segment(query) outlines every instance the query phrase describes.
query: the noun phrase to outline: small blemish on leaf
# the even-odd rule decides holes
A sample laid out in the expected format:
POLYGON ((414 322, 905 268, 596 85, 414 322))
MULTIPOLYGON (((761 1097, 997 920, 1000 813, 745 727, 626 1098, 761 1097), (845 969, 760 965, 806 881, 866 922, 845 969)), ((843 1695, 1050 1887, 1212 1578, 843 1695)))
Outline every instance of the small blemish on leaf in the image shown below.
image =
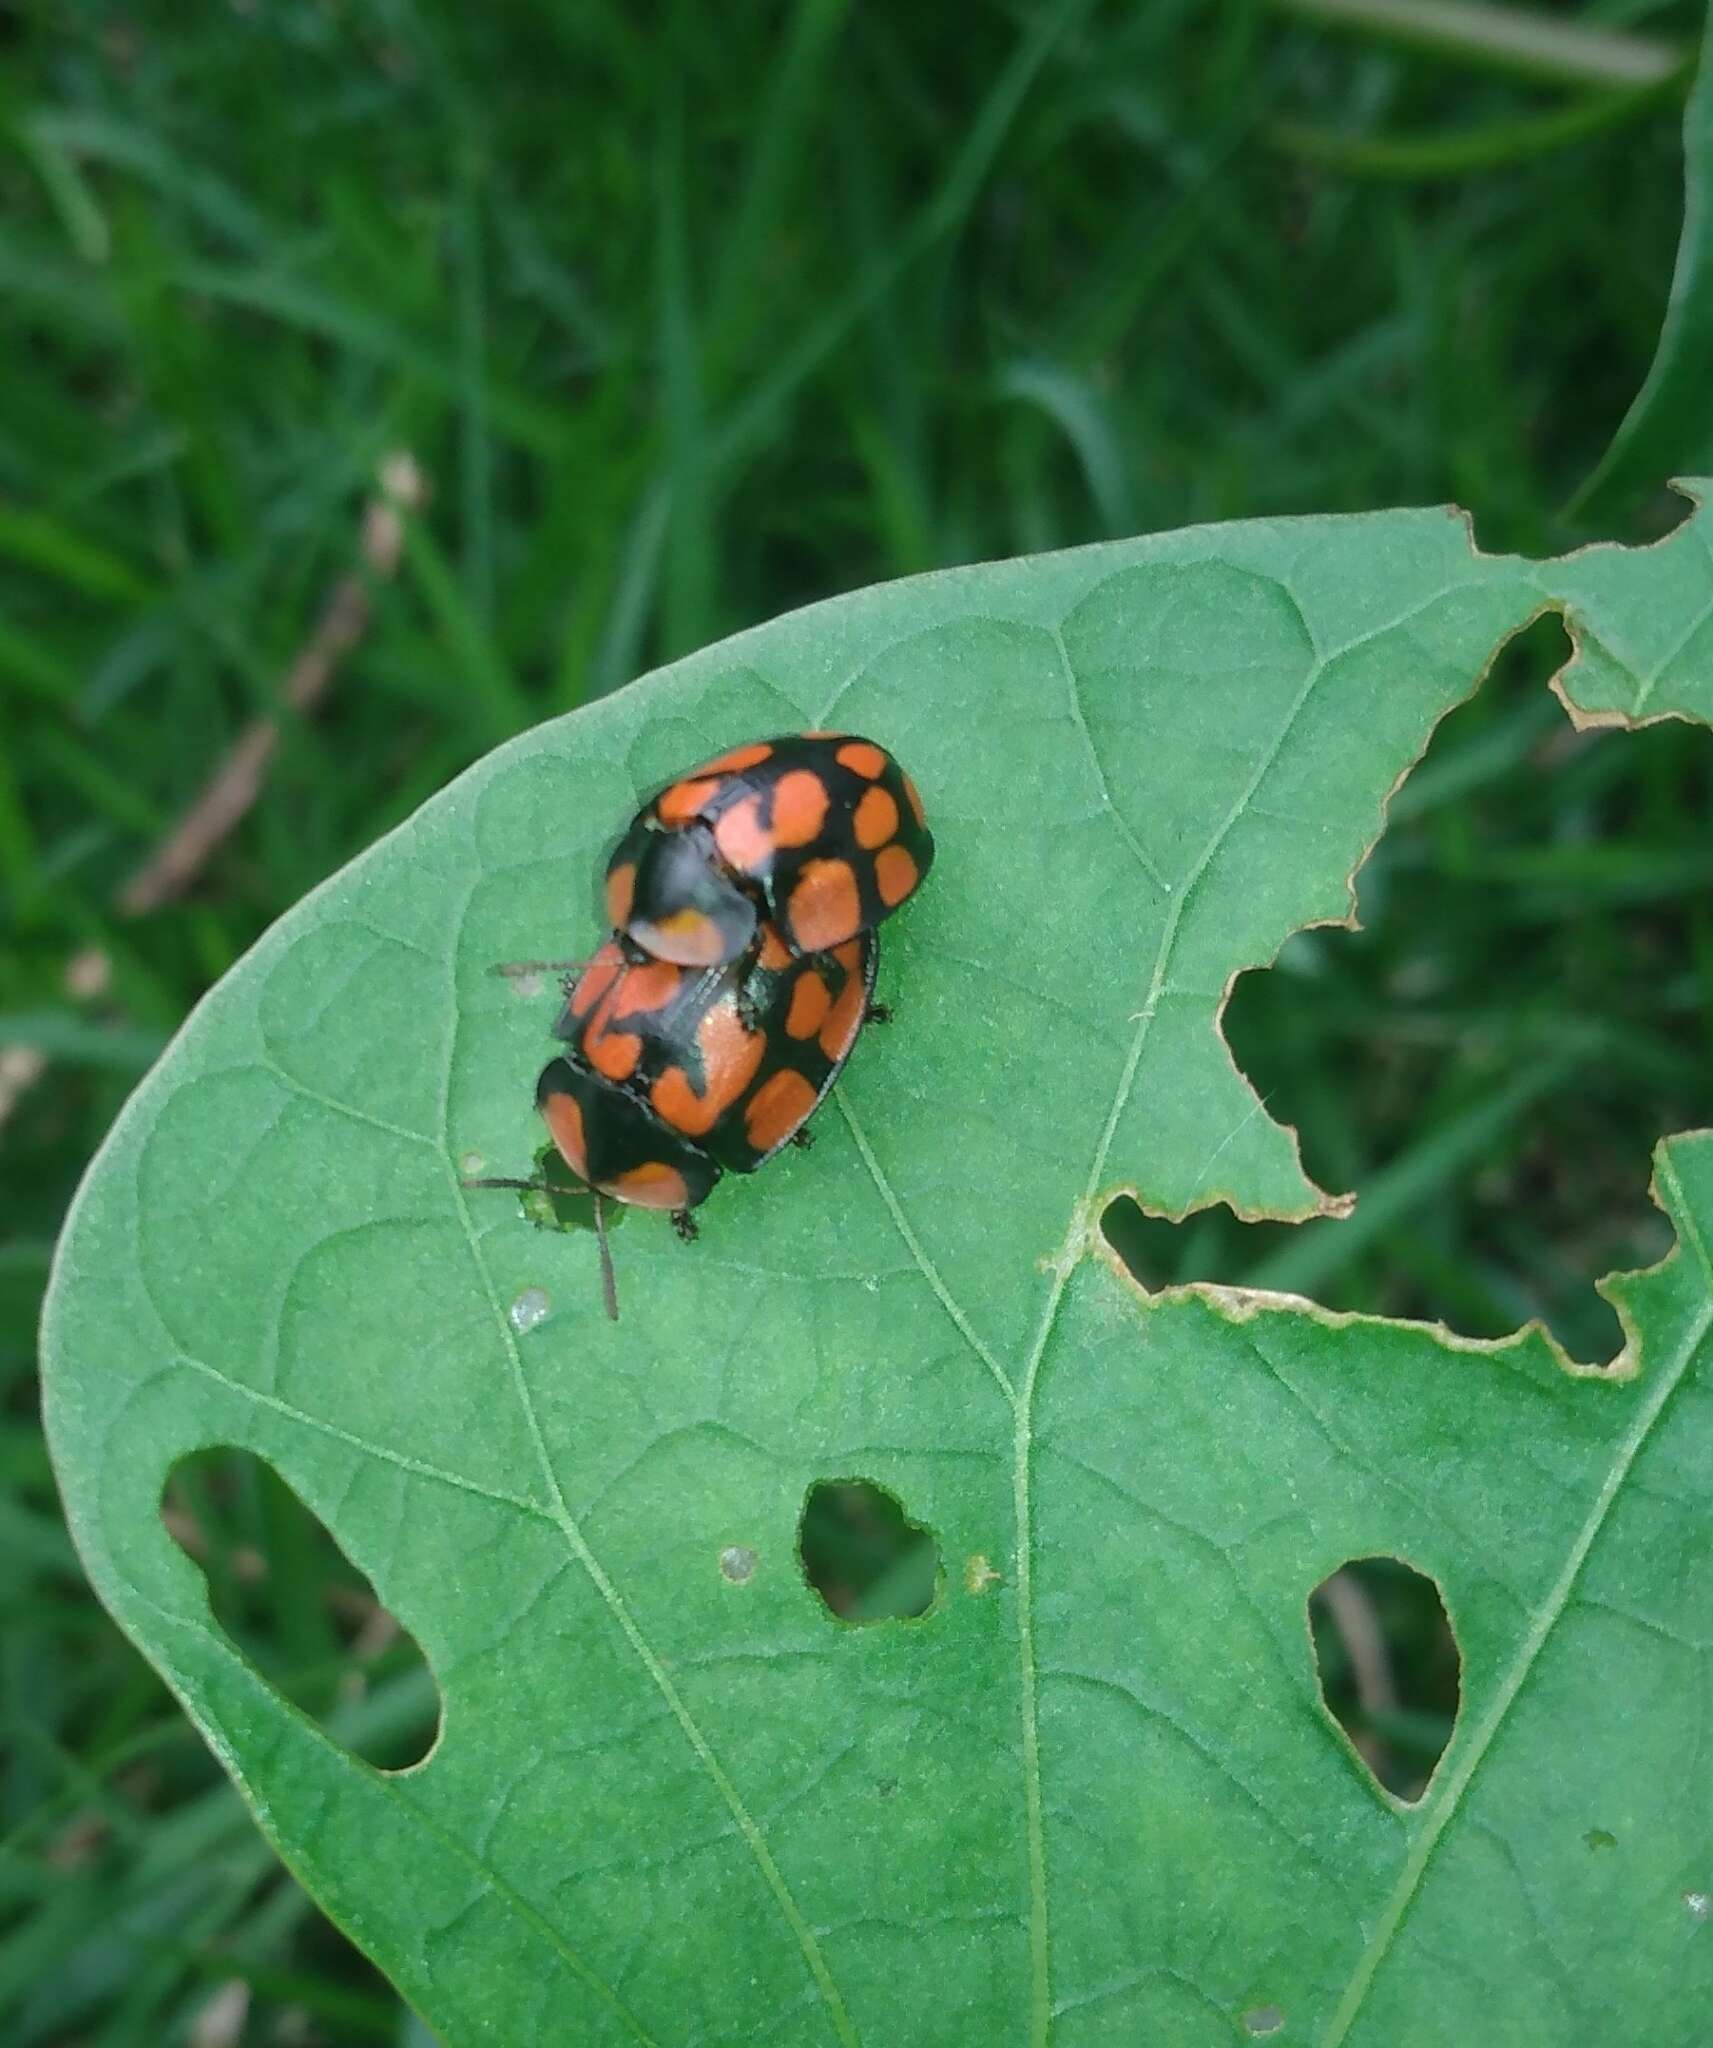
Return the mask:
POLYGON ((879 1797, 883 1799, 888 1799, 895 1795, 899 1787, 899 1781, 895 1778, 888 1778, 877 1781, 876 1790, 879 1797))
POLYGON ((984 1553, 974 1553, 966 1560, 963 1577, 966 1592, 973 1596, 978 1596, 986 1592, 990 1586, 1000 1582, 1003 1575, 994 1568, 984 1553))
POLYGON ((472 1149, 461 1154, 459 1161, 460 1174, 467 1179, 481 1176, 485 1170, 485 1161, 482 1154, 472 1149))
POLYGON ((1698 1922, 1706 1922, 1713 1913, 1713 1897, 1704 1891, 1688 1890, 1683 1893, 1683 1902, 1692 1919, 1698 1922))
POLYGON ((534 1000, 541 996, 544 986, 543 977, 538 973, 508 974, 505 978, 514 995, 525 1000, 534 1000))
POLYGON ((753 1577, 759 1562, 757 1550, 747 1546, 733 1545, 722 1549, 719 1555, 719 1565, 722 1575, 732 1584, 743 1584, 753 1577))
POLYGON ((1591 1850, 1613 1849, 1617 1844, 1617 1838, 1608 1830, 1598 1827, 1593 1827, 1586 1832, 1583 1838, 1587 1847, 1591 1850))
POLYGON ((529 1287, 520 1292, 512 1302, 508 1311, 509 1318, 514 1328, 521 1334, 533 1329, 549 1315, 551 1306, 550 1300, 545 1291, 538 1287, 529 1287))
POLYGON ((1240 2023, 1251 2036, 1267 2036, 1280 2031, 1285 2023, 1285 2014, 1279 2006, 1270 2004, 1250 2009, 1241 2015, 1240 2023))

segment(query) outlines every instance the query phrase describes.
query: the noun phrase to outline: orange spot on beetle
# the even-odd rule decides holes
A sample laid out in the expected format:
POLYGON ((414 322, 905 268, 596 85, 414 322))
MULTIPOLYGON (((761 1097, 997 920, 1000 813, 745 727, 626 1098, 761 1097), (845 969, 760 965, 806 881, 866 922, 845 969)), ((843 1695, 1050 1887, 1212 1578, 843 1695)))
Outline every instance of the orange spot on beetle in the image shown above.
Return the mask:
POLYGON ((858 1034, 866 1014, 868 994, 859 966, 858 948, 854 945, 838 948, 835 957, 846 970, 846 980, 836 1001, 832 1004, 820 1030, 820 1048, 830 1061, 837 1063, 847 1055, 858 1034))
POLYGON ((835 758, 854 773, 873 781, 882 775, 887 764, 887 757, 881 748, 870 742, 855 739, 838 748, 835 758))
POLYGON ((632 966, 619 982, 607 1007, 607 1016, 613 1020, 662 1011, 674 1000, 684 980, 682 968, 664 961, 650 961, 639 966, 632 966))
POLYGON ((656 812, 661 821, 672 826, 681 826, 699 814, 703 805, 719 786, 716 781, 693 777, 672 785, 656 800, 656 812))
POLYGON ((714 837, 720 853, 732 867, 743 873, 762 871, 770 862, 774 851, 774 836, 762 825, 759 799, 753 795, 742 798, 721 814, 714 826, 714 837))
POLYGON ((693 772, 696 778, 709 778, 725 774, 739 773, 768 759, 773 751, 772 743, 756 742, 736 747, 710 761, 693 772))
POLYGON ((758 956, 759 964, 768 971, 777 972, 790 965, 793 956, 776 928, 771 923, 762 926, 762 937, 758 956))
POLYGON ((636 1035, 608 1030, 589 1035, 584 1044, 583 1051, 591 1066, 608 1078, 618 1082, 628 1079, 635 1070, 642 1054, 642 1040, 636 1035))
POLYGON ((678 1170, 658 1161, 650 1161, 615 1177, 611 1182, 603 1184, 603 1191, 623 1202, 657 1210, 677 1210, 688 1206, 688 1188, 683 1176, 678 1170))
POLYGON ((704 1073, 704 1090, 697 1091, 682 1067, 669 1067, 656 1081, 651 1091, 651 1105, 666 1124, 691 1136, 704 1136, 749 1086, 761 1064, 766 1042, 763 1034, 746 1030, 733 1002, 727 1000, 708 1012, 697 1029, 704 1073))
POLYGON ((805 969, 794 986, 786 1020, 786 1032, 793 1038, 806 1040, 815 1036, 828 1014, 832 1001, 827 985, 813 969, 805 969))
POLYGON ((819 859, 806 862, 789 899, 788 920, 798 948, 806 953, 831 948, 854 936, 861 924, 861 904, 855 875, 847 862, 835 859, 819 859))
POLYGON ((546 1096, 541 1105, 541 1111, 555 1146, 576 1177, 588 1183, 587 1157, 581 1109, 575 1098, 568 1093, 556 1092, 546 1096))
POLYGON ((894 844, 882 849, 875 859, 876 882, 883 902, 890 908, 902 902, 914 889, 919 879, 919 871, 914 860, 902 845, 894 844))
POLYGON ((816 1091, 804 1077, 793 1069, 785 1068, 774 1073, 755 1094, 745 1110, 746 1135, 754 1149, 763 1153, 770 1152, 785 1141, 804 1122, 816 1105, 816 1091))
POLYGON ((573 1016, 585 1016, 609 993, 625 967, 624 957, 616 944, 607 941, 596 953, 573 989, 569 1005, 573 1016))
POLYGON ((683 969, 663 962, 651 961, 637 967, 626 963, 618 976, 611 978, 578 1040, 589 1063, 612 1079, 625 1079, 633 1072, 642 1051, 641 1042, 622 1028, 633 1019, 665 1010, 676 998, 683 981, 683 969))
POLYGON ((781 845, 795 847, 811 844, 822 829, 829 807, 829 794, 820 776, 809 769, 794 769, 780 778, 773 795, 772 828, 774 839, 781 845))
POLYGON ((685 907, 658 921, 633 920, 630 928, 632 937, 644 948, 666 962, 679 966, 710 966, 720 964, 725 957, 723 940, 717 923, 700 911, 685 907))
POLYGON ((622 929, 628 922, 633 902, 636 867, 634 863, 626 863, 610 871, 606 881, 605 897, 609 923, 622 929))
POLYGON ((926 828, 925 808, 918 789, 911 777, 906 772, 902 777, 905 794, 918 826, 926 828))
POLYGON ((876 783, 866 791, 857 806, 853 818, 855 834, 859 845, 870 850, 883 846, 895 835, 900 820, 896 802, 885 788, 876 783))
POLYGON ((651 1090, 651 1103, 657 1115, 673 1129, 696 1135, 711 1125, 712 1116, 704 1117, 705 1105, 695 1092, 684 1070, 675 1066, 667 1069, 656 1079, 651 1090))

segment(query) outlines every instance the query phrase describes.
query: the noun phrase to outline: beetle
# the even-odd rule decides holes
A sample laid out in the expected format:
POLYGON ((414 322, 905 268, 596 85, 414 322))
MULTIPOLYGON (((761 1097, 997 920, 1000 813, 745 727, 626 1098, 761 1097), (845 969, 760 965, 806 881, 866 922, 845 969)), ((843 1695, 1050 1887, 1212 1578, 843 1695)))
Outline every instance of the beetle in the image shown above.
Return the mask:
POLYGON ((872 740, 848 733, 814 732, 779 736, 738 746, 675 779, 639 810, 608 859, 604 896, 609 923, 651 958, 683 966, 719 966, 742 957, 766 922, 794 957, 832 949, 877 926, 913 894, 933 863, 934 843, 917 787, 892 754, 872 740))
MULTIPOLYGON (((869 930, 819 952, 793 954, 773 925, 765 923, 737 960, 699 968, 631 956, 619 938, 608 939, 570 986, 553 1033, 565 1046, 538 1077, 535 1102, 561 1160, 595 1197, 608 1311, 617 1314, 600 1198, 671 1213, 681 1235, 695 1235, 690 1212, 707 1199, 725 1172, 754 1173, 789 1143, 808 1142, 807 1121, 836 1080, 871 1012, 878 942, 869 930)), ((528 1188, 542 1183, 484 1179, 470 1185, 528 1188)))

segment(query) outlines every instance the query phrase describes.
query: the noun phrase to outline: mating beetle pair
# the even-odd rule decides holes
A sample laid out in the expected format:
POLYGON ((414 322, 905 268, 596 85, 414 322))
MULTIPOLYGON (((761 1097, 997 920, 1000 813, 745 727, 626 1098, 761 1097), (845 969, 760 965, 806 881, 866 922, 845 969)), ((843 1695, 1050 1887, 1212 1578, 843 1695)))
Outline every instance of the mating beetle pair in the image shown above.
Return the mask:
MULTIPOLYGON (((614 933, 571 985, 554 1031, 565 1047, 542 1071, 535 1096, 556 1150, 579 1182, 600 1197, 672 1213, 683 1234, 694 1234, 688 1212, 707 1198, 725 1170, 752 1173, 790 1142, 807 1143, 806 1122, 841 1071, 871 1010, 879 944, 873 929, 915 891, 935 852, 916 787, 885 748, 854 735, 811 732, 740 746, 675 780, 637 813, 609 859, 604 894, 614 933)), ((608 1312, 617 1313, 607 1266, 608 1312)))

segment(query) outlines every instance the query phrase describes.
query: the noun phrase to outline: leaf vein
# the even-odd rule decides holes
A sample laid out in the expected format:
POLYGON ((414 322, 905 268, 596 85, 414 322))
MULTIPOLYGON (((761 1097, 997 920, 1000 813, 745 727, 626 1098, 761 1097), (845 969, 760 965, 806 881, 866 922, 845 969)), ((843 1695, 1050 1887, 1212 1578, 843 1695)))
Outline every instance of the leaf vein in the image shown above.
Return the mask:
POLYGON ((273 1395, 226 1374, 209 1362, 181 1350, 177 1360, 232 1392, 289 1421, 339 1441, 351 1449, 423 1479, 438 1483, 551 1525, 556 1520, 542 1503, 489 1487, 446 1468, 442 1468, 366 1438, 331 1421, 313 1415, 273 1395))
POLYGON ((358 1122, 394 1138, 419 1146, 434 1147, 434 1140, 428 1133, 409 1129, 350 1103, 344 1102, 310 1086, 284 1068, 271 1054, 264 1054, 258 1064, 281 1083, 296 1097, 358 1122))
POLYGON ((1054 626, 1052 637, 1066 683, 1070 713, 1092 765, 1103 808, 1113 821, 1137 862, 1158 890, 1169 893, 1171 884, 1147 853, 1134 829, 1112 799, 1103 763, 1084 712, 1079 685, 1061 631, 1054 626))
POLYGON ((1012 1381, 974 1329, 945 1284, 906 1217, 901 1204, 846 1099, 843 1090, 835 1090, 833 1099, 837 1104, 870 1175, 895 1226, 912 1255, 915 1264, 954 1326, 995 1380, 1009 1404, 1015 1404, 1016 1394, 1012 1381))
MULTIPOLYGON (((544 1434, 513 1329, 494 1286, 462 1185, 448 1155, 446 1163, 455 1205, 475 1269, 505 1349, 514 1391, 552 1502, 552 1518, 650 1680, 671 1711, 691 1749, 733 1819, 765 1883, 797 1943, 842 2048, 858 2048, 858 2036, 814 1934, 735 1783, 718 1758, 616 1586, 589 1545, 567 1503, 544 1434)), ((458 1010, 452 1003, 441 1087, 443 1153, 451 1145, 448 1112, 457 1044, 458 1010)), ((458 960, 474 887, 457 914, 450 960, 458 960)))
POLYGON ((1690 623, 1666 651, 1645 678, 1638 678, 1638 688, 1631 714, 1632 718, 1640 715, 1669 668, 1713 615, 1713 596, 1694 616, 1690 623))
POLYGON ((1054 1269, 1019 1392, 1014 1437, 1013 1488, 1017 1534, 1017 1611, 1026 1809, 1031 1891, 1031 2048, 1044 2048, 1050 2036, 1052 2013, 1048 1900, 1032 1610, 1033 1586, 1031 1471, 1033 1401, 1041 1364, 1055 1328, 1064 1292, 1086 1239, 1088 1212, 1102 1177, 1117 1128, 1130 1097, 1188 905, 1202 879, 1277 760, 1329 661, 1311 658, 1303 683, 1248 781, 1214 831, 1181 885, 1171 892, 1148 987, 1110 1110, 1098 1139, 1082 1194, 1054 1269))
MULTIPOLYGON (((1421 1885, 1430 1860, 1571 1598, 1579 1577, 1624 1482, 1670 1398, 1680 1384, 1713 1323, 1713 1293, 1707 1293, 1680 1345, 1623 1439, 1557 1579, 1533 1617, 1513 1661, 1479 1726, 1470 1734, 1412 1845, 1375 1929, 1359 1959, 1322 2042, 1322 2048, 1337 2048, 1345 2039, 1421 1885)), ((1700 1266, 1705 1286, 1713 1281, 1706 1247, 1690 1221, 1680 1185, 1667 1157, 1660 1165, 1660 1179, 1672 1196, 1675 1217, 1700 1266)))

